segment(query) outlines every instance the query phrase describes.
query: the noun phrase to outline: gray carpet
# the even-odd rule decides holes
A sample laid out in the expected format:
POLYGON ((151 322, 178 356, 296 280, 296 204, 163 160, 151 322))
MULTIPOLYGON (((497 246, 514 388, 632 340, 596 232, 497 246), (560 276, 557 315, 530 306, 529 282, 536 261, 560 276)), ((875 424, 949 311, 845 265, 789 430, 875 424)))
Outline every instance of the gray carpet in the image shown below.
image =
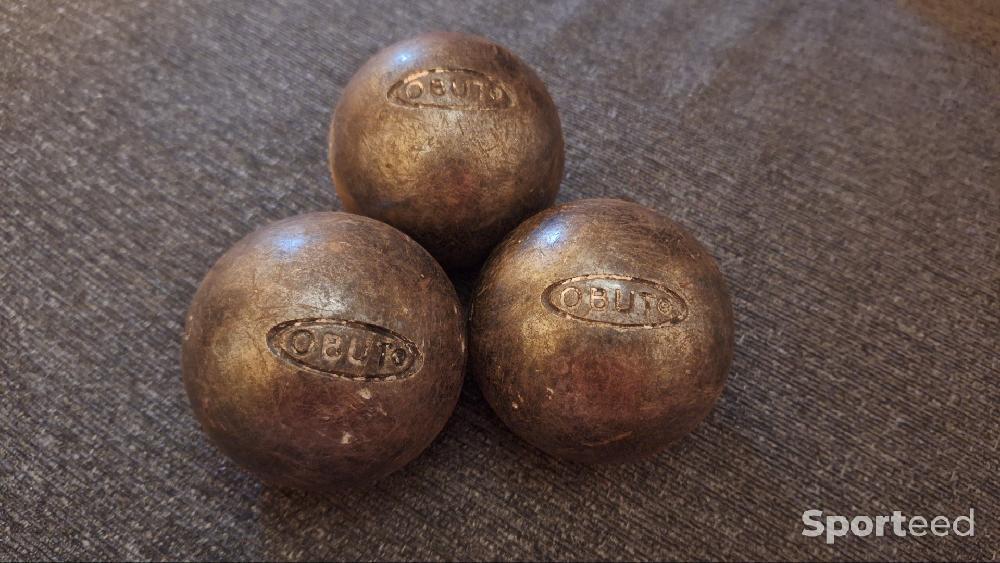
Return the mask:
POLYGON ((0 558, 277 559, 997 559, 1000 555, 1000 434, 997 406, 1000 265, 1000 3, 814 2, 495 3, 73 2, 5 1, 0 10, 0 558), (451 423, 424 456, 369 491, 328 499, 260 486, 209 446, 193 419, 179 377, 179 341, 185 309, 202 275, 230 244, 272 219, 339 206, 326 171, 325 138, 332 106, 355 69, 381 46, 431 28, 481 33, 509 46, 539 71, 560 108, 567 143, 567 170, 559 200, 622 195, 662 211, 691 229, 717 257, 733 291, 738 343, 729 386, 710 420, 681 444, 645 463, 590 469, 549 459, 524 444, 498 423, 470 380, 451 423), (801 513, 811 507, 838 514, 976 515, 975 537, 842 538, 832 546, 802 535, 801 513))

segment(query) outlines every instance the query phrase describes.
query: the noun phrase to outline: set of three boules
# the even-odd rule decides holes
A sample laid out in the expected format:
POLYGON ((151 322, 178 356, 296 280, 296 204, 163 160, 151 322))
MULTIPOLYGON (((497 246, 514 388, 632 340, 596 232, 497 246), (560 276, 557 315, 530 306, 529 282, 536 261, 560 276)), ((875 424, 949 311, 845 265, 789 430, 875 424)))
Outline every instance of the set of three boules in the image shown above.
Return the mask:
POLYGON ((196 415, 211 440, 230 457, 268 482, 312 489, 336 489, 373 482, 413 460, 440 432, 455 406, 467 362, 497 415, 517 434, 553 456, 589 462, 629 460, 655 452, 690 431, 708 413, 722 389, 732 349, 732 318, 722 277, 708 253, 678 225, 642 206, 617 200, 584 200, 551 209, 562 176, 563 140, 555 105, 536 73, 503 47, 475 36, 435 32, 398 43, 376 54, 352 78, 334 112, 329 151, 331 174, 347 213, 312 213, 273 223, 241 240, 214 265, 196 293, 187 318, 183 350, 184 381, 196 415), (446 272, 478 267, 492 249, 470 304, 468 348, 464 314, 446 272))

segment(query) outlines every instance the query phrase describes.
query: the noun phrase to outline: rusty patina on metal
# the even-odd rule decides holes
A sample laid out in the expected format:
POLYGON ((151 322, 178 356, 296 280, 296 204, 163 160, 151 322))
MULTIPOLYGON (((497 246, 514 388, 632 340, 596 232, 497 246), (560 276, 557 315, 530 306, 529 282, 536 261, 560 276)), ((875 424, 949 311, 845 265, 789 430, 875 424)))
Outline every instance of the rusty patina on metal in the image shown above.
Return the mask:
POLYGON ((505 48, 478 36, 453 33, 429 33, 392 45, 373 56, 350 80, 335 110, 329 137, 329 162, 334 184, 346 210, 382 220, 408 233, 450 269, 468 269, 480 264, 494 245, 519 222, 554 203, 563 172, 564 146, 558 112, 542 81, 529 67, 505 48))
POLYGON ((465 329, 458 299, 444 271, 424 249, 396 229, 368 218, 344 213, 311 213, 276 222, 247 236, 221 257, 203 281, 190 305, 183 342, 183 377, 194 412, 211 440, 236 462, 270 483, 314 490, 336 490, 370 483, 402 467, 431 443, 453 411, 462 384, 465 354, 465 329))
POLYGON ((514 230, 494 252, 483 271, 472 299, 470 365, 487 400, 501 419, 523 439, 554 456, 584 462, 626 461, 652 454, 692 431, 708 414, 723 390, 733 350, 733 322, 730 301, 722 276, 713 258, 689 233, 665 217, 643 206, 618 200, 594 199, 574 202, 539 213, 514 230))

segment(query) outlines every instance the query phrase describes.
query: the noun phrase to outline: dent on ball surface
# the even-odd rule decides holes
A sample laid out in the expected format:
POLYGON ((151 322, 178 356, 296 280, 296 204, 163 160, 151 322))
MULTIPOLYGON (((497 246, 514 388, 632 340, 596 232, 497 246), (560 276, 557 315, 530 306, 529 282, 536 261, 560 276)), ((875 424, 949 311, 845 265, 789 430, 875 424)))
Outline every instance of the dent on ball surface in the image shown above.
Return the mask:
POLYGON ((371 483, 402 467, 427 447, 444 426, 457 401, 462 381, 465 356, 464 323, 455 291, 442 269, 424 249, 398 230, 368 218, 342 213, 311 213, 273 223, 243 238, 219 259, 200 285, 189 309, 183 342, 183 380, 195 414, 211 440, 237 463, 270 483, 313 490, 336 490, 371 483))
POLYGON ((557 110, 546 88, 534 71, 507 49, 482 37, 455 33, 427 33, 387 47, 367 61, 350 80, 336 106, 330 132, 329 162, 334 184, 346 210, 366 215, 397 226, 427 248, 448 269, 467 269, 480 264, 493 246, 521 221, 553 203, 563 174, 563 138, 557 110))
POLYGON ((692 431, 710 412, 723 389, 733 350, 733 324, 730 300, 722 276, 713 258, 688 232, 665 217, 636 203, 597 199, 574 202, 539 213, 514 230, 489 258, 472 299, 470 365, 485 397, 501 420, 526 441, 557 457, 584 462, 628 461, 655 453, 692 431))

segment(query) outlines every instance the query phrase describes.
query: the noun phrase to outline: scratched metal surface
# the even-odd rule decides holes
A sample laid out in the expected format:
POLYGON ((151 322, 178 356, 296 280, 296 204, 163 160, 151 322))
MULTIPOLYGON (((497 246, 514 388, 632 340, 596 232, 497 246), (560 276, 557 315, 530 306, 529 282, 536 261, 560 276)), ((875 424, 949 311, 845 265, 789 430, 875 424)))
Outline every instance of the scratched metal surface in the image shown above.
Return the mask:
POLYGON ((998 235, 1000 199, 1000 11, 995 3, 545 3, 13 2, 0 7, 0 558, 279 559, 704 559, 997 559, 998 471, 998 235), (547 459, 505 431, 468 380, 459 407, 441 436, 420 459, 368 492, 327 499, 262 487, 214 451, 197 428, 180 382, 179 347, 184 311, 202 274, 231 243, 270 220, 339 206, 327 174, 325 143, 331 108, 353 71, 381 46, 430 28, 482 33, 509 46, 539 71, 560 109, 566 138, 566 173, 560 199, 621 195, 663 211, 691 230, 717 257, 733 292, 737 345, 729 386, 708 422, 675 448, 641 464, 588 469, 547 459), (801 535, 801 511, 816 507, 841 514, 917 513, 955 515, 977 509, 975 538, 845 538, 832 547, 801 535))

